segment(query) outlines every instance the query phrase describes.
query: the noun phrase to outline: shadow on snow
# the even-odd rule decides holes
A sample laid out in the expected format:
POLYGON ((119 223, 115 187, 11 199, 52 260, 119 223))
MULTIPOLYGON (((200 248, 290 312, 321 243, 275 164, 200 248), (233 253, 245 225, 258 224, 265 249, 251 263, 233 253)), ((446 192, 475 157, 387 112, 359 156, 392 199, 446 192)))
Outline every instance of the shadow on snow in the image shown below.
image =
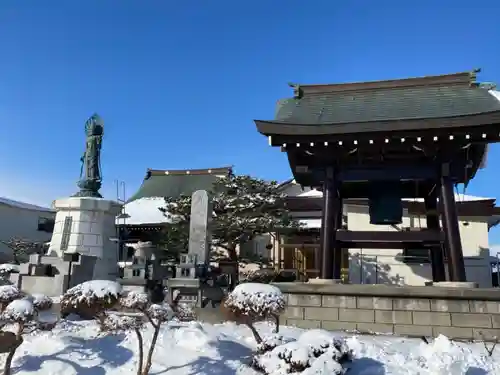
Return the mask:
POLYGON ((124 340, 125 335, 112 335, 89 339, 74 337, 66 337, 67 344, 65 348, 57 352, 50 354, 38 356, 32 355, 25 355, 17 361, 17 365, 13 370, 14 374, 20 371, 29 372, 35 372, 41 369, 43 363, 49 361, 58 361, 72 367, 80 375, 105 375, 106 369, 102 366, 107 365, 115 368, 123 365, 131 359, 134 354, 131 350, 119 345, 124 340), (98 358, 101 362, 96 365, 93 364, 85 367, 78 363, 85 361, 93 361, 98 358), (80 358, 72 358, 72 354, 77 354, 80 358))

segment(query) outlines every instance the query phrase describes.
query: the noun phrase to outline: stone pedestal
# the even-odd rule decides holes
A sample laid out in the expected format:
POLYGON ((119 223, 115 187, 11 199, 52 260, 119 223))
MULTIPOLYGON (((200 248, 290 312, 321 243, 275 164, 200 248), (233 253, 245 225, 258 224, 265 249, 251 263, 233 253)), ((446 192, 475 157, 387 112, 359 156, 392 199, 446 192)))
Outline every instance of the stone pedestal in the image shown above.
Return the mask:
POLYGON ((342 284, 342 280, 340 279, 326 279, 316 278, 314 279, 309 279, 308 282, 310 284, 327 285, 342 284))
POLYGON ((440 287, 451 288, 478 288, 478 284, 474 282, 459 282, 444 281, 440 282, 432 282, 426 283, 426 286, 440 287))
POLYGON ((110 240, 116 236, 115 219, 121 209, 121 205, 116 202, 100 198, 80 197, 71 197, 54 201, 53 206, 57 211, 54 229, 48 254, 62 258, 64 254, 77 253, 84 255, 98 258, 92 274, 88 279, 115 280, 118 276, 118 246, 110 240))

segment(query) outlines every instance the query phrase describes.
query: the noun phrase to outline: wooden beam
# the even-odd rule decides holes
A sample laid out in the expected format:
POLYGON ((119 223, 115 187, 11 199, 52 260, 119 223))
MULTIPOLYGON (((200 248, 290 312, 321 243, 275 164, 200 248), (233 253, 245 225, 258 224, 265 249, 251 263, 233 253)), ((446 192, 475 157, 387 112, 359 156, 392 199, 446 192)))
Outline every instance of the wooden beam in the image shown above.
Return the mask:
POLYGON ((396 231, 392 232, 386 231, 361 231, 337 230, 337 240, 344 242, 385 242, 408 243, 429 243, 444 242, 444 234, 442 231, 430 230, 424 229, 426 230, 412 231, 396 231))
POLYGON ((416 245, 424 247, 434 244, 444 242, 444 233, 440 231, 427 230, 417 231, 394 232, 380 231, 348 231, 342 230, 337 232, 337 240, 342 243, 342 247, 349 248, 380 249, 403 249, 407 247, 413 247, 416 245))

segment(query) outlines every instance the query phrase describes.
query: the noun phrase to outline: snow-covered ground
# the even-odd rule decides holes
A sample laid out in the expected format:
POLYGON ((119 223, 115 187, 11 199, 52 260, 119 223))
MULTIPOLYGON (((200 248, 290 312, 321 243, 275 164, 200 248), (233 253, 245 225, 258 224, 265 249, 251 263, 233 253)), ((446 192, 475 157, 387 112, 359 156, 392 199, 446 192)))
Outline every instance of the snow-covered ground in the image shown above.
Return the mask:
MULTIPOLYGON (((27 374, 40 375, 110 375, 135 374, 137 357, 135 334, 111 335, 100 335, 94 322, 62 321, 56 330, 26 336, 23 344, 18 349, 13 365, 13 373, 19 375, 27 374)), ((490 358, 482 343, 472 344, 452 343, 442 336, 427 345, 420 340, 375 336, 349 336, 347 343, 354 352, 355 359, 350 366, 349 375, 392 375, 416 374, 443 375, 475 375, 500 374, 500 348, 490 358)), ((252 375, 258 373, 249 368, 250 357, 256 345, 252 335, 246 327, 228 323, 220 325, 201 324, 196 322, 181 324, 173 322, 163 328, 154 355, 154 360, 151 375, 210 375, 214 374, 223 375, 235 374, 252 375)), ((305 331, 289 327, 281 327, 280 332, 284 337, 295 338, 305 331)), ((261 323, 256 326, 263 336, 271 335, 273 326, 266 323, 261 323)), ((147 332, 144 337, 148 345, 152 332, 147 332)), ((0 361, 2 366, 5 358, 0 361)))

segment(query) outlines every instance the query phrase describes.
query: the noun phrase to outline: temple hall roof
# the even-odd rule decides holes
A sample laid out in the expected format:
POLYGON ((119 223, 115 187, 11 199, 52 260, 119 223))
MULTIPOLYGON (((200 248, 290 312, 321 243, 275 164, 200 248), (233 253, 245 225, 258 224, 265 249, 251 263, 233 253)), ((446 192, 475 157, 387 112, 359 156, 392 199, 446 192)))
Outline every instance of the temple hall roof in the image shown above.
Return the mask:
POLYGON ((142 184, 136 193, 132 197, 127 200, 126 204, 142 198, 169 197, 176 197, 182 195, 190 195, 197 190, 206 190, 210 189, 217 178, 224 177, 230 174, 233 169, 230 167, 220 167, 222 168, 200 169, 174 170, 158 170, 148 169, 146 176, 142 184))
POLYGON ((500 119, 500 96, 493 85, 478 84, 475 80, 476 76, 476 71, 444 75, 372 82, 317 85, 291 85, 294 89, 294 97, 280 100, 277 105, 275 119, 270 121, 256 120, 258 130, 264 134, 293 134, 298 135, 308 133, 306 125, 312 129, 323 128, 322 134, 336 133, 335 129, 346 131, 338 126, 344 124, 358 124, 358 131, 368 131, 389 130, 384 128, 379 128, 377 123, 388 122, 398 130, 397 125, 413 126, 417 130, 422 124, 417 120, 448 119, 464 118, 480 115, 493 115, 495 121, 500 119), (298 127, 305 128, 298 133, 298 127), (291 125, 296 125, 295 131, 291 125))

